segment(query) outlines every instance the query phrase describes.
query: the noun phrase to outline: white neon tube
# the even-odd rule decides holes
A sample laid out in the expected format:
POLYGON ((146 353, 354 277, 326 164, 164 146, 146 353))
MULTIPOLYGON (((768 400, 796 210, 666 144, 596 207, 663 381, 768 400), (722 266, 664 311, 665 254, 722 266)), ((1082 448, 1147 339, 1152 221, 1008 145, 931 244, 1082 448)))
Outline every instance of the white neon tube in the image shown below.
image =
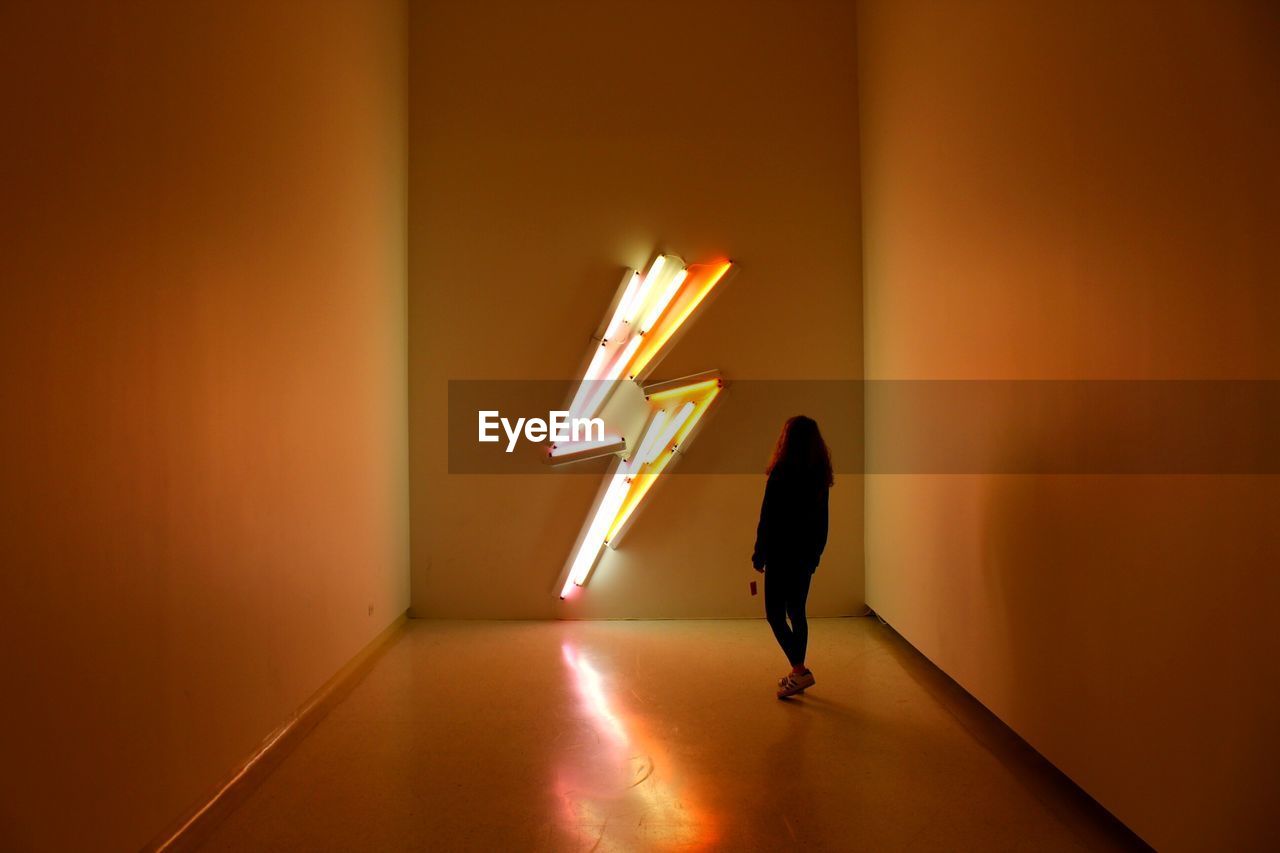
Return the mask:
POLYGON ((642 333, 649 331, 677 293, 687 277, 687 269, 680 269, 663 292, 659 299, 655 300, 649 307, 639 326, 642 333))
POLYGON ((650 462, 656 460, 695 409, 695 404, 691 401, 686 403, 666 426, 660 439, 655 442, 650 455, 643 461, 650 462))
POLYGON ((652 298, 660 275, 661 275, 666 262, 666 257, 660 254, 655 260, 646 274, 634 298, 628 305, 627 312, 625 312, 625 321, 634 325, 636 315, 640 313, 646 302, 652 298))
POLYGON ((593 387, 593 382, 603 371, 611 355, 617 350, 617 346, 611 346, 607 340, 596 347, 583 379, 579 384, 569 409, 574 416, 581 416, 580 408, 586 399, 588 391, 593 387))
POLYGON ((555 458, 575 455, 598 449, 608 449, 612 451, 626 445, 622 437, 615 435, 607 435, 600 441, 584 441, 556 443, 548 452, 551 457, 555 458))
POLYGON ((635 354, 642 341, 642 337, 637 334, 633 334, 631 338, 623 349, 618 358, 610 367, 607 377, 610 380, 617 380, 623 373, 635 354))
POLYGON ((623 347, 609 367, 600 378, 589 382, 584 381, 575 397, 575 404, 579 398, 583 398, 583 407, 581 411, 570 408, 570 417, 595 417, 613 381, 617 380, 634 355, 643 339, 639 334, 633 334, 627 344, 623 347))
POLYGON ((662 408, 655 415, 646 431, 637 453, 632 458, 636 467, 648 461, 652 447, 657 437, 662 431, 668 416, 668 410, 662 408))
POLYGON ((581 415, 581 408, 586 400, 593 381, 601 378, 610 357, 617 353, 627 314, 636 304, 640 289, 641 280, 638 272, 633 272, 617 308, 606 330, 604 338, 593 354, 583 378, 578 387, 569 409, 572 414, 581 415))
POLYGON ((628 313, 640 289, 641 278, 639 272, 633 272, 605 335, 606 341, 615 338, 620 332, 623 326, 627 321, 628 313))
POLYGON ((560 596, 564 598, 573 586, 582 584, 605 544, 605 537, 627 493, 629 485, 625 467, 614 474, 603 499, 575 556, 560 596))

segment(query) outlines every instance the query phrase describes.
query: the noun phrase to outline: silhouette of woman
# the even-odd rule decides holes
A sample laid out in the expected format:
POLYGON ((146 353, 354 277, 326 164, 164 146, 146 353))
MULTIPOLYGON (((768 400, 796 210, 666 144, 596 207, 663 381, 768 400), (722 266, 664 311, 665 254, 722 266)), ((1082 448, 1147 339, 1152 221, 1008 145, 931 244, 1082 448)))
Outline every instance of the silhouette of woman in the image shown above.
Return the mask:
POLYGON ((764 573, 764 598, 766 619, 793 669, 778 681, 777 697, 781 699, 800 693, 816 682, 812 672, 805 664, 808 630, 805 609, 812 576, 817 567, 828 536, 828 492, 834 481, 830 454, 814 419, 799 414, 785 422, 767 470, 768 479, 762 504, 752 562, 755 569, 764 573))

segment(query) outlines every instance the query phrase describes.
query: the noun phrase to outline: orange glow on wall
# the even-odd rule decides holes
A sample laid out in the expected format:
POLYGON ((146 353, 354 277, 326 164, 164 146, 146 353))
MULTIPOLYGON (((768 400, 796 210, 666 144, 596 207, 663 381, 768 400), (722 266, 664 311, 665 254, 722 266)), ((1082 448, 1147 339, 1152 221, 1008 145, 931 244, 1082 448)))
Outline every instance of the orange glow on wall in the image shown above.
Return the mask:
MULTIPOLYGON (((628 270, 609 314, 601 326, 583 376, 570 405, 570 417, 595 417, 604 412, 620 383, 631 382, 641 386, 649 411, 640 435, 624 436, 623 446, 616 451, 616 462, 608 474, 558 584, 561 599, 588 580, 606 545, 616 548, 657 479, 677 461, 679 453, 690 443, 702 421, 723 388, 723 379, 714 371, 680 380, 639 385, 668 351, 717 285, 724 281, 733 264, 727 260, 687 266, 675 255, 659 255, 644 275, 628 270)), ((548 454, 553 465, 583 459, 584 455, 552 447, 548 454)), ((606 430, 617 435, 606 423, 606 430)))

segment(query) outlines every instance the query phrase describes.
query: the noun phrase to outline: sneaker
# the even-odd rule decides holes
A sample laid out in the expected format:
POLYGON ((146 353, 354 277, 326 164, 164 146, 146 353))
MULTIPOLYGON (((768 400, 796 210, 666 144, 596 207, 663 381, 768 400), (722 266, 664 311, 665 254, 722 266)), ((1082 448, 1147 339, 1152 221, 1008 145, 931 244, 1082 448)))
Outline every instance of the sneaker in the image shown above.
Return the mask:
POLYGON ((816 681, 811 671, 807 670, 802 674, 790 673, 779 680, 777 698, 781 699, 801 693, 807 688, 814 685, 816 681))
MULTIPOLYGON (((778 686, 779 690, 786 689, 790 682, 791 676, 790 672, 788 675, 778 679, 778 686)), ((798 692, 803 692, 804 688, 802 687, 798 692)))

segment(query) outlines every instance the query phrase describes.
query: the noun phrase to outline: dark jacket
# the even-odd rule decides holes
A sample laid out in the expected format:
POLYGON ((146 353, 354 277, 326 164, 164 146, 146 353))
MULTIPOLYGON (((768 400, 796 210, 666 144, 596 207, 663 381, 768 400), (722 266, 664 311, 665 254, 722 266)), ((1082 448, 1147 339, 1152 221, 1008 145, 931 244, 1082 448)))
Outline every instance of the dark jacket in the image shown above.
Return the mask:
POLYGON ((755 568, 794 568, 812 571, 816 569, 827 540, 829 487, 820 475, 787 475, 776 471, 769 476, 762 504, 752 562, 755 568))

